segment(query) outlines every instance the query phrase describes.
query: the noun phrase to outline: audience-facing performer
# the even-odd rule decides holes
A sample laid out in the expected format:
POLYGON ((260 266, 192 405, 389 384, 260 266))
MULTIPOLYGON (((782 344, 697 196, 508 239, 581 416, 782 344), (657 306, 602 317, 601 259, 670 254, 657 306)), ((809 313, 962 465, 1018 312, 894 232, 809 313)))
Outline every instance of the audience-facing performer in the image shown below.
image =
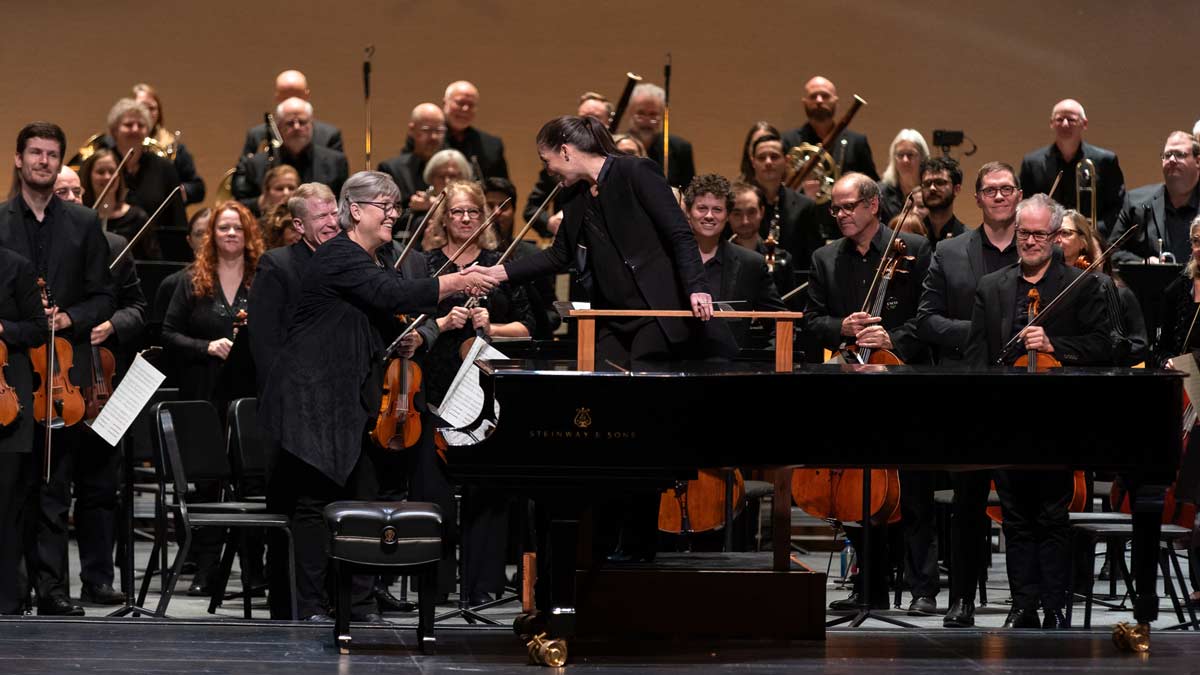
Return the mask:
MULTIPOLYGON (((751 184, 739 182, 732 185, 733 205, 729 212, 728 225, 732 235, 731 242, 765 256, 769 253, 764 239, 761 234, 761 225, 766 208, 766 199, 760 188, 751 184)), ((771 271, 778 292, 782 295, 788 293, 796 286, 795 264, 793 255, 782 246, 776 245, 773 252, 774 262, 771 271)))
POLYGON ((753 173, 753 183, 761 189, 765 198, 765 208, 759 230, 760 235, 765 238, 777 227, 778 244, 793 254, 805 269, 815 251, 826 243, 821 233, 821 224, 817 206, 812 199, 785 186, 783 182, 787 172, 787 161, 782 141, 776 136, 765 134, 757 137, 751 144, 751 162, 753 173))
POLYGON ((437 196, 425 192, 429 186, 424 177, 426 164, 434 154, 443 148, 447 131, 445 114, 435 103, 420 103, 412 110, 408 126, 406 149, 397 156, 380 163, 378 170, 392 177, 401 191, 401 204, 414 212, 425 213, 437 196))
POLYGON ((274 111, 282 139, 282 146, 276 150, 270 148, 242 158, 239 162, 233 180, 233 196, 247 204, 263 192, 267 172, 277 163, 289 165, 297 171, 302 182, 322 182, 336 192, 349 174, 346 156, 340 152, 318 144, 314 140, 313 111, 312 103, 300 98, 294 97, 283 100, 274 111))
POLYGON ((132 88, 135 100, 146 108, 150 116, 150 125, 147 137, 155 142, 158 152, 166 153, 173 164, 179 177, 183 192, 185 205, 203 202, 206 194, 205 183, 197 173, 194 160, 186 145, 179 140, 179 132, 172 133, 166 128, 162 102, 156 89, 151 84, 137 83, 132 88))
POLYGON ((1164 182, 1145 186, 1129 191, 1108 239, 1114 242, 1121 238, 1127 230, 1136 225, 1141 227, 1114 254, 1114 262, 1119 263, 1145 260, 1151 263, 1186 260, 1190 255, 1188 232, 1191 222, 1200 212, 1200 141, 1185 131, 1174 131, 1168 136, 1161 155, 1164 182), (1164 256, 1169 253, 1169 259, 1164 261, 1164 256))
POLYGON ((509 177, 502 139, 481 130, 473 126, 479 105, 480 94, 476 86, 470 82, 461 80, 450 83, 445 90, 443 110, 448 130, 445 140, 446 146, 459 151, 470 161, 477 162, 482 175, 476 178, 480 180, 489 177, 509 177))
MULTIPOLYGON (((149 219, 149 215, 142 207, 128 203, 126 199, 128 191, 124 184, 124 175, 116 175, 119 160, 114 151, 106 148, 99 148, 81 165, 79 175, 71 174, 83 189, 81 198, 73 201, 86 206, 94 205, 104 230, 130 239, 138 233, 149 219), (96 205, 96 199, 115 176, 115 181, 102 201, 96 205)), ((160 245, 154 232, 148 232, 136 242, 133 253, 137 259, 158 259, 162 257, 160 245)), ((69 167, 64 167, 60 180, 70 171, 69 167)))
POLYGON ((916 129, 902 129, 893 140, 889 149, 889 162, 879 182, 880 190, 881 222, 888 222, 901 213, 906 196, 921 186, 921 168, 930 156, 928 146, 923 136, 916 129))
MULTIPOLYGON (((311 93, 309 89, 306 76, 298 70, 284 70, 274 80, 273 104, 278 105, 291 98, 297 98, 307 101, 311 101, 311 93)), ((340 152, 344 151, 341 132, 337 127, 319 120, 313 120, 313 143, 340 152)), ((250 157, 264 149, 269 132, 262 121, 248 128, 240 156, 250 157)))
MULTIPOLYGON (((645 148, 649 158, 659 165, 661 173, 664 159, 664 118, 667 112, 666 92, 662 87, 644 81, 633 88, 628 107, 630 124, 627 129, 627 133, 640 141, 645 148)), ((669 138, 667 180, 670 186, 680 187, 688 185, 696 173, 692 144, 671 130, 669 138)))
MULTIPOLYGON (((783 137, 786 150, 804 143, 817 145, 832 131, 836 123, 835 116, 839 98, 834 83, 822 76, 815 76, 805 84, 803 102, 807 119, 804 125, 786 132, 783 137)), ((851 129, 845 129, 827 148, 834 161, 841 169, 843 173, 852 172, 862 173, 875 180, 879 178, 866 136, 851 129)), ((809 190, 816 190, 815 181, 806 181, 805 190, 809 197, 815 197, 809 190)))

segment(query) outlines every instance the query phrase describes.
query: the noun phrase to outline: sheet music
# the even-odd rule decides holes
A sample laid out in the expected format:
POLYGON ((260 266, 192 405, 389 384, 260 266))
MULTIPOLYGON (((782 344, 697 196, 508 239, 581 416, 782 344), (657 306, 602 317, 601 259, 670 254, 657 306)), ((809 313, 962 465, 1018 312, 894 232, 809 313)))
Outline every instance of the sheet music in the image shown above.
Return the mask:
MULTIPOLYGON (((465 427, 478 418, 484 403, 484 394, 478 379, 478 369, 474 362, 478 359, 501 360, 508 358, 484 340, 476 339, 461 365, 445 395, 441 407, 431 406, 431 410, 453 427, 465 427)), ((499 403, 495 402, 494 413, 498 419, 499 413, 499 403)))
POLYGON ((95 420, 89 424, 98 435, 111 445, 115 447, 165 379, 166 376, 138 354, 119 385, 108 400, 95 420))

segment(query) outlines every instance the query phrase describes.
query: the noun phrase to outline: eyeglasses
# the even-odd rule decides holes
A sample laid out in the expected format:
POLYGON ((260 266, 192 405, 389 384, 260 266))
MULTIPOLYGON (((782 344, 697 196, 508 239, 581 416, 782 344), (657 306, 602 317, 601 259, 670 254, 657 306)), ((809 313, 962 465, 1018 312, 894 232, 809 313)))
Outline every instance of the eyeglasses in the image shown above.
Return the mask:
POLYGON ((475 208, 466 209, 460 208, 451 208, 448 212, 452 218, 462 218, 464 215, 473 220, 479 218, 482 214, 482 210, 475 208))
POLYGON ((354 203, 363 204, 368 204, 379 208, 385 215, 390 212, 400 213, 402 209, 398 203, 394 202, 359 201, 354 203))
POLYGON ((1174 159, 1176 161, 1182 161, 1190 157, 1196 156, 1193 153, 1180 150, 1169 150, 1162 153, 1161 158, 1164 162, 1174 159))
POLYGON ((304 127, 310 124, 311 120, 304 118, 292 118, 290 119, 286 119, 282 121, 281 126, 286 127, 294 127, 299 128, 304 127))
POLYGON ((1031 240, 1037 243, 1041 243, 1046 241, 1056 233, 1052 232, 1046 232, 1032 231, 1024 229, 1017 229, 1016 234, 1017 239, 1022 241, 1031 240))
POLYGON ((78 198, 82 198, 83 192, 81 187, 70 188, 68 187, 63 187, 54 191, 54 194, 59 197, 65 199, 69 196, 73 195, 78 198))
POLYGON ((639 113, 633 113, 632 117, 641 121, 647 122, 651 123, 656 124, 661 121, 660 117, 653 115, 647 115, 639 113))
POLYGON ((444 135, 447 131, 447 127, 443 125, 444 126, 421 126, 417 127, 417 130, 423 133, 434 135, 444 135))
POLYGON ((1052 123, 1056 125, 1065 124, 1069 126, 1074 126, 1082 124, 1082 119, 1075 116, 1070 116, 1060 115, 1052 118, 1052 123))
POLYGON ((943 189, 949 187, 951 184, 951 180, 939 178, 940 179, 930 179, 922 182, 921 185, 923 189, 943 189))
POLYGON ((1012 196, 1018 189, 1017 187, 1009 185, 998 187, 994 186, 983 188, 978 193, 988 198, 993 198, 998 194, 1006 198, 1012 196))
POLYGON ((866 201, 865 199, 859 199, 857 200, 839 205, 831 203, 829 209, 831 214, 835 217, 839 216, 843 212, 850 213, 854 211, 858 206, 866 201))

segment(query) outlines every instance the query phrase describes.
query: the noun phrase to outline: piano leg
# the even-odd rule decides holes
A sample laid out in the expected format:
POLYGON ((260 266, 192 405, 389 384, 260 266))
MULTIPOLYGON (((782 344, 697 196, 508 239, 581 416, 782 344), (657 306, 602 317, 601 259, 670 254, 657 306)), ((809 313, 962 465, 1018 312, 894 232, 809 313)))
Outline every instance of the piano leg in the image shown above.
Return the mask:
POLYGON ((1141 476, 1124 476, 1130 496, 1133 525, 1132 552, 1132 573, 1134 580, 1134 614, 1136 625, 1121 623, 1114 627, 1113 636, 1114 643, 1122 650, 1143 653, 1148 652, 1150 647, 1150 623, 1157 619, 1159 599, 1157 592, 1157 580, 1162 516, 1166 487, 1163 481, 1149 481, 1141 476))

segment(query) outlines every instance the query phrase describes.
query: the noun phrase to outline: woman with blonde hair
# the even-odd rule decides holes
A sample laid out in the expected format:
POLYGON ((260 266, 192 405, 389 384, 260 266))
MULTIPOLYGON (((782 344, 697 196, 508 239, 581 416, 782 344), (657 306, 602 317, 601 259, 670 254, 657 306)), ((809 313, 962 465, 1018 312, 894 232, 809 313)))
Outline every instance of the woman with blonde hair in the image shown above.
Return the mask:
POLYGON ((921 164, 930 157, 928 145, 921 133, 914 129, 902 129, 892 141, 889 151, 889 163, 879 182, 880 193, 879 216, 881 222, 887 222, 899 214, 903 208, 905 197, 921 185, 921 164))

